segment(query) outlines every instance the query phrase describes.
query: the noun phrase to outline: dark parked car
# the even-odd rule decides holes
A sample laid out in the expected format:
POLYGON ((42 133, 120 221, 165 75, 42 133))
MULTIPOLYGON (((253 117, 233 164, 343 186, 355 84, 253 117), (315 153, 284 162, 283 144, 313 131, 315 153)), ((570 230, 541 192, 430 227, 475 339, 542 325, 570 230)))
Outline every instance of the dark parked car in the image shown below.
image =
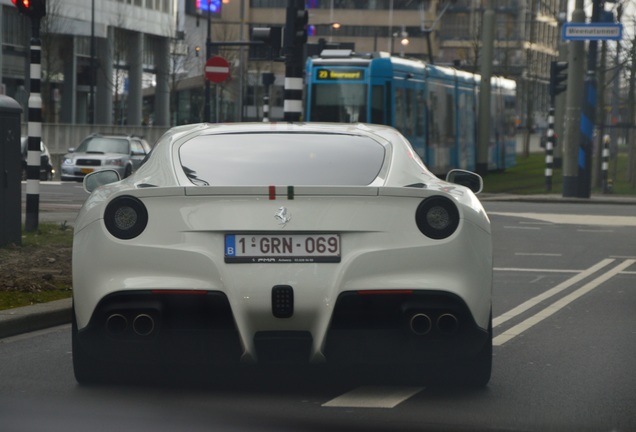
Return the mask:
POLYGON ((71 148, 61 161, 61 180, 82 180, 86 174, 101 170, 108 169, 116 170, 122 179, 127 177, 140 166, 152 148, 142 137, 133 136, 92 134, 85 138, 77 148, 71 148))
MULTIPOLYGON (((52 179, 55 172, 51 164, 51 157, 48 149, 42 141, 40 143, 40 150, 41 154, 40 159, 40 180, 44 181, 52 179)), ((27 180, 27 167, 28 145, 28 137, 22 137, 21 140, 22 166, 22 180, 27 180)))

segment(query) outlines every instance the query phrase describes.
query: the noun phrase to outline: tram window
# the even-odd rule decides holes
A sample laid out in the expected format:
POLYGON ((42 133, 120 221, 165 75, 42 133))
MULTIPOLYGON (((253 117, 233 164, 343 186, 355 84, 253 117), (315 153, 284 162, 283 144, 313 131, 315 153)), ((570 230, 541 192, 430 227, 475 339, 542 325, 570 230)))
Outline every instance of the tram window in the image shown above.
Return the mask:
POLYGON ((417 90, 416 95, 416 117, 415 134, 420 137, 424 135, 425 119, 426 112, 424 90, 417 90))
POLYGON ((380 124, 386 124, 384 120, 384 110, 385 106, 384 95, 384 86, 380 85, 375 85, 372 87, 371 102, 371 123, 380 124))
POLYGON ((404 98, 403 94, 405 89, 399 88, 395 88, 395 117, 394 124, 395 128, 402 132, 404 124, 404 98))
POLYGON ((405 126, 404 131, 407 136, 412 136, 413 134, 415 116, 414 115, 414 106, 413 108, 414 99, 413 95, 415 90, 410 89, 406 89, 405 92, 406 99, 405 102, 405 126))
POLYGON ((366 85, 362 84, 318 84, 312 86, 311 115, 311 121, 330 122, 342 122, 346 123, 367 121, 366 85))
POLYGON ((430 102, 429 103, 429 114, 430 118, 429 120, 430 132, 431 144, 439 144, 441 136, 440 129, 440 114, 437 94, 433 90, 429 95, 430 102))
POLYGON ((446 137, 454 139, 455 137, 455 111, 453 94, 448 94, 447 92, 446 97, 446 137))

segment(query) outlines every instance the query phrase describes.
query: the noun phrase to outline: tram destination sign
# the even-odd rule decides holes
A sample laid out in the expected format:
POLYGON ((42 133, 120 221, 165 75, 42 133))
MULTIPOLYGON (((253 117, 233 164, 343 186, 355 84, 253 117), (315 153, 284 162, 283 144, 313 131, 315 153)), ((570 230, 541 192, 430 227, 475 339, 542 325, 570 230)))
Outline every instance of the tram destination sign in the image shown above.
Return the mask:
POLYGON ((619 23, 564 23, 562 35, 563 40, 622 40, 623 26, 619 23))
POLYGON ((321 81, 346 80, 361 80, 365 78, 365 71, 361 69, 338 68, 334 69, 320 68, 316 70, 316 80, 321 81))

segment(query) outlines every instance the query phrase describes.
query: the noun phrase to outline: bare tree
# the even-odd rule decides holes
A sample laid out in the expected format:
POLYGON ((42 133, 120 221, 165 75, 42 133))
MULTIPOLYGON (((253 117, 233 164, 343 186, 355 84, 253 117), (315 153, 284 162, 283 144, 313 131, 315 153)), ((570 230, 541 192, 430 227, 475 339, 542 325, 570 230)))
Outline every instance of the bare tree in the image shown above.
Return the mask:
POLYGON ((63 75, 64 54, 63 43, 58 35, 63 33, 63 20, 61 19, 62 5, 60 0, 48 0, 47 5, 47 15, 42 19, 40 24, 41 40, 41 60, 42 66, 41 89, 43 121, 49 123, 57 121, 56 99, 53 88, 55 82, 60 80, 63 75))

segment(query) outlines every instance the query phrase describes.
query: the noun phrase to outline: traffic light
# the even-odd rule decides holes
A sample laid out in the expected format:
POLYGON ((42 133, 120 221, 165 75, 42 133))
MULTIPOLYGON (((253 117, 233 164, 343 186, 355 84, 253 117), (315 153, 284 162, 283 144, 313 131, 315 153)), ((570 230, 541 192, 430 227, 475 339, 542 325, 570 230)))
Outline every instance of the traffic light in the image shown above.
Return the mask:
POLYGON ((297 12, 294 24, 294 46, 299 47, 303 45, 307 42, 308 36, 307 32, 308 16, 308 11, 303 8, 297 10, 297 12))
POLYGON ((19 12, 32 18, 43 18, 46 14, 46 0, 12 0, 12 2, 17 8, 19 12))
POLYGON ((550 69, 550 86, 549 91, 551 98, 556 96, 565 90, 567 86, 565 82, 567 80, 567 76, 568 62, 558 61, 552 61, 550 69))
POLYGON ((262 41, 268 53, 265 57, 269 59, 276 59, 280 57, 280 52, 282 45, 282 27, 256 27, 252 29, 251 38, 252 41, 262 41))
POLYGON ((290 4, 287 8, 287 13, 285 31, 285 39, 284 44, 286 49, 302 50, 303 45, 307 42, 307 35, 308 13, 305 7, 305 0, 291 0, 290 4))

